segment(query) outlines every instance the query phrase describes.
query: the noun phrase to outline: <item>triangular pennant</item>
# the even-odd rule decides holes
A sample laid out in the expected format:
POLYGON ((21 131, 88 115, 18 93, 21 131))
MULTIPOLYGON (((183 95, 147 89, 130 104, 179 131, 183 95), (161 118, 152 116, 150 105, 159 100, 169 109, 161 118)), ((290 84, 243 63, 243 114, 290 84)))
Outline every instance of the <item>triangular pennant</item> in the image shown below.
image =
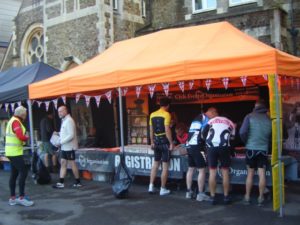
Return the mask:
POLYGON ((76 94, 75 99, 75 101, 77 104, 80 98, 81 94, 79 93, 80 94, 76 94))
POLYGON ((16 111, 15 110, 15 103, 11 103, 10 105, 11 105, 12 112, 16 111))
POLYGON ((20 101, 18 102, 17 103, 18 107, 21 106, 21 101, 20 101))
POLYGON ((126 87, 122 89, 122 95, 125 96, 126 96, 127 92, 128 92, 128 88, 126 87))
POLYGON ((241 79, 243 86, 245 87, 247 83, 247 77, 246 76, 242 76, 241 79))
POLYGON ((2 104, 0 104, 0 110, 2 108, 2 104))
POLYGON ((224 77, 226 78, 222 78, 223 86, 224 84, 225 89, 228 89, 229 79, 230 78, 224 77))
POLYGON ((194 85, 194 80, 190 80, 192 81, 189 81, 189 90, 193 90, 192 89, 194 85))
POLYGON ((139 97, 141 92, 142 86, 136 86, 136 93, 138 99, 139 97))
POLYGON ((284 85, 287 85, 287 76, 284 76, 284 85))
POLYGON ((156 86, 156 84, 151 84, 153 85, 148 85, 149 93, 150 93, 150 97, 152 98, 154 94, 156 86))
MULTIPOLYGON (((60 97, 62 98, 64 104, 66 105, 66 96, 65 95, 60 97)), ((77 103, 77 102, 76 101, 76 103, 77 103)))
POLYGON ((178 84, 180 89, 184 94, 184 81, 179 81, 178 84))
POLYGON ((91 96, 85 95, 84 94, 86 104, 87 106, 88 107, 90 103, 90 100, 91 96))
POLYGON ((108 99, 109 103, 111 103, 112 96, 111 98, 112 91, 109 91, 105 93, 106 98, 108 99))
POLYGON ((32 100, 31 103, 33 106, 35 102, 35 100, 32 100))
POLYGON ((101 99, 101 95, 97 96, 95 96, 95 100, 96 100, 97 107, 99 107, 101 99))
POLYGON ((8 112, 9 103, 5 103, 5 111, 8 112))
POLYGON ((55 109, 57 109, 58 103, 58 99, 56 99, 52 100, 52 101, 54 105, 55 109))
POLYGON ((168 96, 169 92, 169 83, 162 83, 163 89, 165 93, 166 96, 168 96))
POLYGON ((212 80, 211 79, 207 79, 205 82, 208 92, 210 89, 212 80))
POLYGON ((39 109, 42 103, 41 101, 36 101, 38 104, 39 109))
POLYGON ((291 82, 291 86, 293 89, 294 85, 294 81, 293 77, 290 78, 291 82))
POLYGON ((49 109, 50 101, 45 101, 44 104, 45 102, 46 111, 50 110, 49 109))
POLYGON ((268 81, 268 75, 264 74, 266 75, 263 75, 264 80, 268 81))

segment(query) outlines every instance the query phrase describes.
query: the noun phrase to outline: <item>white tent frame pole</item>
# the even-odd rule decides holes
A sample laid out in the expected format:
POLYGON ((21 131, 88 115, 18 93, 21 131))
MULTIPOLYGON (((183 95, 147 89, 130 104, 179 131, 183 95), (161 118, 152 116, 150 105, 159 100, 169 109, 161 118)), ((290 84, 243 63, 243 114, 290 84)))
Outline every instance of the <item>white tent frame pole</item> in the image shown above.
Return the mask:
POLYGON ((123 115, 123 110, 122 95, 122 91, 120 87, 118 87, 119 99, 119 113, 120 121, 119 119, 120 125, 120 132, 121 144, 120 148, 121 146, 121 153, 124 153, 124 132, 123 128, 124 130, 123 115))
POLYGON ((29 122, 30 141, 31 150, 34 151, 35 151, 34 146, 34 130, 33 123, 32 108, 32 102, 29 98, 27 101, 28 108, 29 122))

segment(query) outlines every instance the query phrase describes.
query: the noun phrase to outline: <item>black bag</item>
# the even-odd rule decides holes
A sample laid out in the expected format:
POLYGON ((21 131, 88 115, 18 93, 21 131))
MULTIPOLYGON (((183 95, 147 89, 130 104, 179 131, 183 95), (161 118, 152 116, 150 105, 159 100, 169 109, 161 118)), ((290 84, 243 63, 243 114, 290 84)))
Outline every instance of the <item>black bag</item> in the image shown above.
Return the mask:
POLYGON ((121 199, 128 197, 128 195, 129 189, 133 180, 133 179, 125 163, 125 157, 122 153, 120 162, 117 168, 117 170, 115 174, 112 186, 112 190, 115 197, 121 199))
POLYGON ((45 166, 42 160, 35 151, 34 153, 33 151, 32 162, 32 166, 33 178, 36 182, 37 183, 42 185, 43 184, 49 184, 51 181, 51 176, 49 172, 45 166))

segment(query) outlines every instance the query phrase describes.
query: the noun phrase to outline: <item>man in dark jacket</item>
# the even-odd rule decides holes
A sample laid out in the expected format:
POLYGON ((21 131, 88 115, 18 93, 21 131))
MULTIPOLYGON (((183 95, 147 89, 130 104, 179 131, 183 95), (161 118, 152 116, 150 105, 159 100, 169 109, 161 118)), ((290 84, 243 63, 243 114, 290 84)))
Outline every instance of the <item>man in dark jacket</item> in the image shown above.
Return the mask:
POLYGON ((245 144, 246 150, 246 162, 248 169, 248 173, 246 181, 246 193, 244 198, 244 202, 249 205, 250 199, 251 190, 253 183, 253 178, 256 168, 258 168, 259 182, 259 191, 258 204, 259 206, 263 205, 264 200, 264 196, 263 196, 266 185, 266 167, 268 158, 267 157, 271 136, 272 127, 270 118, 267 114, 268 110, 265 105, 263 101, 257 101, 254 108, 253 112, 249 114, 245 117, 239 133, 242 140, 245 144))

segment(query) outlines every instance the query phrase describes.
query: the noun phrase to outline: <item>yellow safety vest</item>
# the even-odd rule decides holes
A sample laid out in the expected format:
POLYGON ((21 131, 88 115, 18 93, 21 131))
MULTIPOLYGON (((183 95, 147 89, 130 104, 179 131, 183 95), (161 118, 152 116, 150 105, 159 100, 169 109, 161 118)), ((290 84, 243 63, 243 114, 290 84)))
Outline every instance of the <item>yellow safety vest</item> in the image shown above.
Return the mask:
POLYGON ((18 118, 13 116, 9 121, 6 128, 6 132, 5 149, 5 155, 8 156, 18 156, 23 155, 23 141, 17 138, 16 134, 13 131, 13 130, 12 126, 13 122, 17 120, 21 125, 22 131, 24 135, 26 131, 26 130, 22 123, 18 118))

